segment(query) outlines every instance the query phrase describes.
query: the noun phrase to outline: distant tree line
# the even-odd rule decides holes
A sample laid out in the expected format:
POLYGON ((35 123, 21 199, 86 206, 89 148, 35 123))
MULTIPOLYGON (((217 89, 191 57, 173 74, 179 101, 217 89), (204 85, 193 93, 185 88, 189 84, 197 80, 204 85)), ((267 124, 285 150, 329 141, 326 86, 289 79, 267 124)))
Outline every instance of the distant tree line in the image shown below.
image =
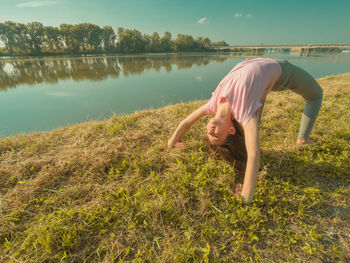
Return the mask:
POLYGON ((116 32, 109 26, 100 27, 96 25, 88 23, 74 24, 62 24, 58 27, 46 26, 39 22, 33 22, 24 24, 7 21, 0 24, 0 38, 3 48, 0 47, 0 55, 25 55, 70 54, 109 53, 117 52, 122 53, 157 52, 174 52, 197 51, 210 51, 215 46, 229 45, 224 41, 219 41, 213 44, 210 39, 201 37, 194 38, 190 35, 178 34, 175 39, 171 39, 171 33, 165 32, 162 37, 156 32, 151 35, 143 34, 137 30, 126 29, 119 27, 116 32))

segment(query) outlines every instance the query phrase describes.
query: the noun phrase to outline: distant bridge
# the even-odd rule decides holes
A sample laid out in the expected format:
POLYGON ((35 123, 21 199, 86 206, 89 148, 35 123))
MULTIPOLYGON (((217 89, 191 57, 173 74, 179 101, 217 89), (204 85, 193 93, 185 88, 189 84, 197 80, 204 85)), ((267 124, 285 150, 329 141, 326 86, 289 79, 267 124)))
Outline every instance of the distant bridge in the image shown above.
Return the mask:
POLYGON ((259 45, 237 46, 218 46, 213 48, 218 51, 233 52, 246 51, 250 52, 254 54, 258 54, 263 52, 267 50, 286 51, 290 53, 297 53, 301 56, 304 55, 308 56, 312 50, 319 49, 331 49, 350 50, 350 44, 306 44, 308 45, 302 44, 304 45, 259 45))

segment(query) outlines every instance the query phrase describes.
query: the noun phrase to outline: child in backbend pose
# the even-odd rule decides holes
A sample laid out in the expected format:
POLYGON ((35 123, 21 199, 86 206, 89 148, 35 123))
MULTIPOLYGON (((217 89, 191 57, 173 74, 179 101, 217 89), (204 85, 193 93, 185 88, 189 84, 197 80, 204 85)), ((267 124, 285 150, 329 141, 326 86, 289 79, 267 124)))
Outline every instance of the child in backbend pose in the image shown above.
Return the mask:
POLYGON ((279 61, 269 58, 256 58, 254 59, 246 59, 238 64, 221 80, 209 101, 190 114, 187 118, 181 121, 168 143, 168 148, 181 147, 185 144, 179 141, 183 134, 198 120, 203 116, 215 114, 209 121, 207 125, 207 135, 209 143, 213 145, 219 145, 219 148, 226 149, 224 158, 239 165, 244 172, 244 183, 236 187, 236 195, 240 194, 244 203, 251 203, 255 190, 260 160, 259 137, 259 124, 265 99, 270 90, 282 90, 289 89, 303 96, 306 102, 301 121, 298 137, 296 144, 315 144, 308 138, 321 106, 323 91, 313 77, 300 68, 286 61, 279 61))

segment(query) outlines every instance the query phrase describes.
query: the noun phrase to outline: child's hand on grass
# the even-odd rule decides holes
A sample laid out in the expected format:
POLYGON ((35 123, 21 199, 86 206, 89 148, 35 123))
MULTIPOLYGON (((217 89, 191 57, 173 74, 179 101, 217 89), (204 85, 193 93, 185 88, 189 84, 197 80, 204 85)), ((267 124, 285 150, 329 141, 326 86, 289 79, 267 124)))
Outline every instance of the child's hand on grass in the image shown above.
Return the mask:
POLYGON ((235 186, 234 196, 237 198, 239 197, 242 191, 243 185, 244 184, 238 184, 238 182, 235 186))
POLYGON ((177 143, 173 144, 168 143, 168 147, 169 149, 176 148, 182 148, 186 146, 187 145, 183 142, 175 142, 177 143))

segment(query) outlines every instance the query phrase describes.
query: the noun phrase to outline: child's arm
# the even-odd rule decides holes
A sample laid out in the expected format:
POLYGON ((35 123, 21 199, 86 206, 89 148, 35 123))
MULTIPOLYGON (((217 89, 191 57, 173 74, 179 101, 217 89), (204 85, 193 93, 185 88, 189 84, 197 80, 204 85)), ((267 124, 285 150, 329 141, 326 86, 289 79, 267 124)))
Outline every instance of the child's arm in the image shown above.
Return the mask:
POLYGON ((183 146, 183 144, 179 144, 179 141, 185 132, 187 132, 192 125, 198 120, 202 117, 206 115, 205 110, 205 105, 203 105, 190 114, 187 118, 180 122, 180 123, 170 139, 169 138, 168 144, 168 148, 173 148, 178 144, 179 146, 183 146))
POLYGON ((257 180, 257 175, 260 164, 260 158, 259 137, 259 133, 258 124, 256 116, 253 116, 248 122, 244 128, 245 140, 246 147, 247 151, 247 157, 248 155, 243 188, 241 194, 243 203, 248 204, 252 201, 256 186, 257 180))

